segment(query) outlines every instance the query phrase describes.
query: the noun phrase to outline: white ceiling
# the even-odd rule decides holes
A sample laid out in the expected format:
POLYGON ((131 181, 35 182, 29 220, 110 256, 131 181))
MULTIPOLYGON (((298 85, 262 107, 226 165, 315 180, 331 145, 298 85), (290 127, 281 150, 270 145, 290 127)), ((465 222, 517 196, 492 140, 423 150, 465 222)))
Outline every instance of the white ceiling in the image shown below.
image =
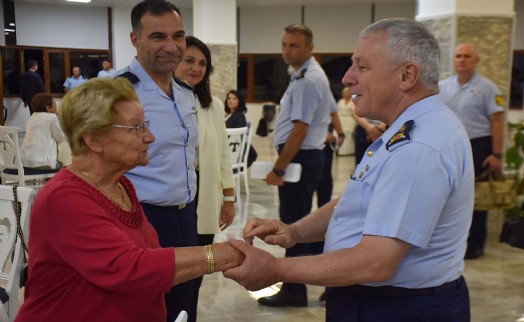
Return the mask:
MULTIPOLYGON (((237 5, 240 7, 255 6, 289 6, 315 4, 337 4, 360 3, 365 3, 369 4, 378 3, 412 3, 417 0, 237 0, 237 5)), ((140 1, 138 0, 93 0, 88 4, 68 2, 65 0, 15 0, 22 2, 42 3, 66 5, 90 6, 107 7, 132 7, 140 1)), ((192 7, 193 0, 170 0, 179 7, 192 7)))

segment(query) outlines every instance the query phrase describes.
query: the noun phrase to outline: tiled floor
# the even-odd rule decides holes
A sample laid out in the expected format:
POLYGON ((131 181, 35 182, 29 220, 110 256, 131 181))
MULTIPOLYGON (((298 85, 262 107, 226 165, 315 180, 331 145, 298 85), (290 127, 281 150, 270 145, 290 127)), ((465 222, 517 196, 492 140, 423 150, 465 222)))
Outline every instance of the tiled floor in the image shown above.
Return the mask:
MULTIPOLYGON (((524 250, 513 248, 497 242, 497 236, 501 223, 500 214, 490 214, 490 236, 485 256, 477 260, 467 261, 464 274, 469 285, 471 300, 472 322, 524 322, 524 250)), ((319 287, 308 287, 309 306, 305 308, 270 308, 259 305, 255 300, 259 297, 276 292, 277 288, 273 287, 252 294, 233 281, 226 279, 220 273, 205 277, 200 293, 198 320, 203 322, 220 321, 246 321, 253 322, 282 321, 324 321, 325 309, 317 300, 323 289, 319 287)), ((250 194, 249 199, 242 193, 242 201, 238 208, 234 224, 223 233, 216 236, 215 241, 223 241, 230 237, 241 238, 241 231, 247 219, 252 217, 271 218, 278 218, 278 200, 276 188, 267 186, 264 181, 252 179, 250 183, 250 194)), ((334 183, 334 195, 339 195, 345 187, 346 181, 354 169, 354 159, 348 156, 336 157, 333 167, 334 183)), ((258 161, 270 161, 277 157, 271 146, 270 139, 255 136, 252 141, 259 155, 258 161)), ((263 248, 277 256, 283 256, 283 250, 256 240, 255 245, 263 248)))

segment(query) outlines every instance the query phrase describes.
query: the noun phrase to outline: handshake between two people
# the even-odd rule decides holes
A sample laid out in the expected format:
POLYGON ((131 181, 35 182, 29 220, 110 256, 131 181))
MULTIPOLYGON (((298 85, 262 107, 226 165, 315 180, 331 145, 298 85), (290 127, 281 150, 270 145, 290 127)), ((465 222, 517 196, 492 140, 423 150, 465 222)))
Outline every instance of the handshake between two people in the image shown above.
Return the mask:
POLYGON ((228 243, 242 254, 244 259, 239 265, 224 270, 223 275, 228 278, 233 279, 248 290, 253 291, 264 288, 279 282, 279 278, 276 267, 277 263, 277 259, 268 252, 252 246, 254 237, 258 237, 268 244, 282 246, 280 247, 288 248, 296 244, 297 239, 297 235, 296 231, 292 225, 287 225, 278 220, 270 219, 252 219, 246 225, 244 229, 244 241, 230 238, 228 243))

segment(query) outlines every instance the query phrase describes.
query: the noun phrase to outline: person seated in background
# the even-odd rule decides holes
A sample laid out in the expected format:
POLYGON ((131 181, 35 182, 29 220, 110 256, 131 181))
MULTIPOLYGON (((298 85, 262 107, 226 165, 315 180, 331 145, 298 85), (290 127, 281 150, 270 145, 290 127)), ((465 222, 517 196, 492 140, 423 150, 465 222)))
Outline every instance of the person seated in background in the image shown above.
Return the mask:
POLYGON ((60 170, 40 191, 33 205, 31 214, 29 248, 29 275, 25 290, 25 300, 15 321, 137 321, 166 322, 164 295, 174 285, 208 274, 237 266, 243 261, 243 256, 226 242, 213 245, 175 248, 171 247, 161 248, 156 231, 145 216, 133 186, 124 175, 130 169, 148 164, 148 147, 156 139, 148 129, 149 124, 133 87, 127 79, 93 78, 66 95, 61 104, 59 118, 73 154, 72 165, 60 170))
MULTIPOLYGON (((230 90, 226 97, 224 110, 228 114, 226 117, 226 128, 239 128, 248 126, 245 114, 247 111, 246 103, 244 98, 238 91, 234 90, 230 90)), ((253 163, 257 159, 258 155, 256 151, 252 145, 249 145, 248 158, 247 162, 247 166, 250 167, 253 163)))
POLYGON ((227 95, 224 105, 225 105, 226 119, 226 128, 237 128, 246 127, 247 123, 245 115, 247 109, 244 97, 236 90, 230 90, 227 95))
POLYGON ((63 86, 65 94, 66 93, 77 87, 77 86, 86 81, 86 80, 87 79, 82 76, 80 67, 76 66, 75 65, 72 69, 72 76, 67 78, 64 83, 63 86))
POLYGON ((102 61, 102 65, 103 69, 98 72, 97 77, 109 77, 114 76, 112 75, 116 73, 116 70, 112 68, 111 63, 109 60, 105 59, 102 61))
POLYGON ((26 134, 20 149, 21 160, 24 167, 45 170, 59 169, 63 166, 57 161, 58 151, 58 145, 66 140, 61 128, 57 115, 57 105, 51 94, 39 93, 34 96, 30 104, 35 111, 30 117, 26 126, 26 134))

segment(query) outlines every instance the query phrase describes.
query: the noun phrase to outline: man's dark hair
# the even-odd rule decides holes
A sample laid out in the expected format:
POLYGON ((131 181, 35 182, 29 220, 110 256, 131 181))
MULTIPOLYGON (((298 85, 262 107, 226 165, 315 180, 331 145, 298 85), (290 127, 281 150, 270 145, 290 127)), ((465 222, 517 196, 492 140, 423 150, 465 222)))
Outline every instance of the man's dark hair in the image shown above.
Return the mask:
POLYGON ((28 69, 32 68, 38 65, 37 61, 35 60, 28 60, 27 63, 27 67, 26 65, 27 69, 28 69))
POLYGON ((182 16, 178 7, 171 3, 167 1, 163 0, 146 0, 136 5, 132 10, 131 15, 131 20, 132 30, 137 34, 139 34, 142 28, 141 23, 141 19, 144 15, 149 13, 154 16, 158 16, 175 11, 178 15, 182 16))
POLYGON ((303 34, 305 37, 305 45, 308 46, 313 43, 313 34, 310 28, 303 24, 293 24, 286 27, 285 30, 286 33, 294 33, 294 32, 303 34))
POLYGON ((211 53, 207 45, 197 38, 192 36, 186 36, 186 48, 195 47, 200 50, 203 54, 207 62, 206 71, 202 80, 202 81, 194 86, 194 92, 197 96, 200 102, 202 108, 208 108, 212 102, 212 98, 210 90, 210 82, 209 78, 211 73, 213 72, 213 68, 211 58, 211 53))

